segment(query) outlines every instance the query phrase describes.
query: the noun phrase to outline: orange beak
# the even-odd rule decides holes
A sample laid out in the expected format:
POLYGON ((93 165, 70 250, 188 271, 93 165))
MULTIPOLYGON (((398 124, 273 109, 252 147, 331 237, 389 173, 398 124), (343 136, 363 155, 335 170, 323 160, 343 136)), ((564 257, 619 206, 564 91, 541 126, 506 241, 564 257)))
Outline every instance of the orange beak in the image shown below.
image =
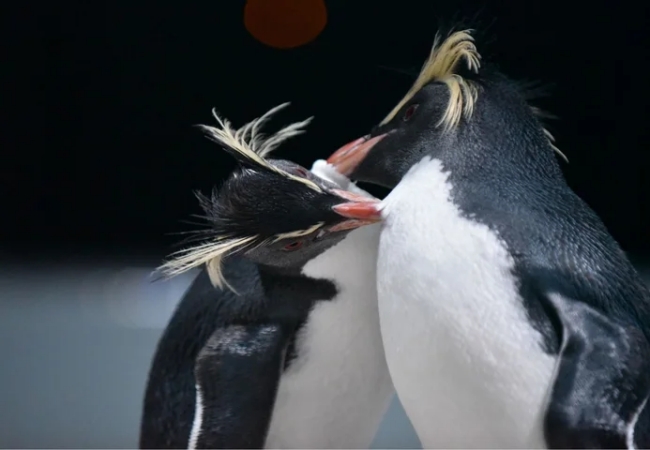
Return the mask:
POLYGON ((341 216, 350 219, 340 223, 330 228, 330 231, 339 231, 348 230, 375 223, 382 220, 380 206, 382 201, 372 198, 337 189, 331 191, 347 201, 347 202, 336 205, 331 208, 341 216))
POLYGON ((365 158, 371 149, 385 137, 388 133, 385 133, 371 138, 363 137, 355 140, 345 145, 332 154, 327 161, 330 164, 340 173, 349 177, 358 166, 365 158))

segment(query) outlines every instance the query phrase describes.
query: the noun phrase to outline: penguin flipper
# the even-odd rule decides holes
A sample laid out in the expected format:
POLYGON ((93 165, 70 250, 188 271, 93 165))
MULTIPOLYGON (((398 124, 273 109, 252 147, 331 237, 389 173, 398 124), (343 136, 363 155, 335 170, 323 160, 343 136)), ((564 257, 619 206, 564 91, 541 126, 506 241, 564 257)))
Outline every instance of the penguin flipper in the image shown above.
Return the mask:
POLYGON ((271 324, 257 325, 233 325, 216 330, 196 358, 195 371, 197 392, 196 411, 188 448, 263 448, 270 423, 278 385, 283 367, 285 351, 290 337, 280 326, 271 324))
POLYGON ((640 329, 633 326, 625 326, 600 313, 584 303, 555 296, 550 300, 563 326, 563 343, 559 357, 556 377, 552 387, 544 420, 544 433, 548 448, 650 448, 650 442, 639 442, 647 439, 650 422, 650 411, 644 411, 650 392, 650 344, 640 329))

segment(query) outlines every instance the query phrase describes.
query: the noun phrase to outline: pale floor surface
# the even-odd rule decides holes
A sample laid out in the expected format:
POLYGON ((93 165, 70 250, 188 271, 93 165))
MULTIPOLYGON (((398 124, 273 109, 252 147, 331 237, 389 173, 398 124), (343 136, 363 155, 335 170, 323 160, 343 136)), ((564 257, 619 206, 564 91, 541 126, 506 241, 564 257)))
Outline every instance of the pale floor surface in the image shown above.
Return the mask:
MULTIPOLYGON (((175 306, 195 274, 189 274, 168 282, 150 283, 151 267, 122 268, 116 263, 91 265, 87 264, 52 270, 19 268, 4 266, 0 276, 0 353, 3 359, 0 374, 0 403, 3 407, 0 416, 0 448, 136 448, 142 397, 150 360, 158 339, 175 306)), ((418 439, 397 400, 391 406, 371 448, 421 448, 418 439)), ((650 268, 646 272, 650 282, 650 268)))

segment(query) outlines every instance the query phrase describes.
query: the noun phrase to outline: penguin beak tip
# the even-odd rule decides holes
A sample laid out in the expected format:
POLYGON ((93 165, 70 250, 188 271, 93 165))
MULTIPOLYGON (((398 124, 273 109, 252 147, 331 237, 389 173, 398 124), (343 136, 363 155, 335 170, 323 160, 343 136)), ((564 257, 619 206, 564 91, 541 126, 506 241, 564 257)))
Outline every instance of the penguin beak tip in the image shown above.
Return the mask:
POLYGON ((339 215, 346 218, 371 223, 380 222, 382 219, 380 207, 380 201, 374 202, 362 201, 360 202, 349 202, 340 204, 333 206, 333 210, 339 215))
POLYGON ((371 138, 367 136, 359 138, 343 146, 333 153, 326 161, 335 168, 340 173, 346 176, 350 176, 359 165, 365 158, 373 147, 386 137, 388 132, 371 138))
POLYGON ((381 210, 381 201, 378 199, 338 189, 334 189, 330 192, 345 201, 332 207, 333 211, 342 217, 346 219, 330 228, 331 232, 350 230, 382 221, 381 210))

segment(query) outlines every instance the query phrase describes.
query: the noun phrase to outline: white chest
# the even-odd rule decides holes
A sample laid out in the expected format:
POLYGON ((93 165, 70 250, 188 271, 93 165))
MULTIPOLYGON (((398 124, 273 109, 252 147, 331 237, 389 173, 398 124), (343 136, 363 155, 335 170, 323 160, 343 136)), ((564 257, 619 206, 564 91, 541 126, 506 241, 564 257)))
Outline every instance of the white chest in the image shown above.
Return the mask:
POLYGON ((266 448, 368 448, 393 395, 393 389, 385 360, 379 326, 376 288, 376 255, 379 230, 378 225, 355 230, 343 241, 307 265, 303 271, 310 276, 336 280, 340 292, 336 300, 320 302, 312 312, 297 341, 298 357, 281 379, 269 433, 265 444, 266 448))
POLYGON ((529 323, 512 274, 513 262, 504 245, 488 227, 463 217, 450 198, 450 185, 439 161, 426 159, 415 166, 384 202, 385 223, 381 232, 377 275, 380 319, 387 361, 396 390, 425 447, 506 448, 529 446, 528 436, 534 431, 547 388, 553 375, 555 359, 542 351, 540 335, 529 323))

